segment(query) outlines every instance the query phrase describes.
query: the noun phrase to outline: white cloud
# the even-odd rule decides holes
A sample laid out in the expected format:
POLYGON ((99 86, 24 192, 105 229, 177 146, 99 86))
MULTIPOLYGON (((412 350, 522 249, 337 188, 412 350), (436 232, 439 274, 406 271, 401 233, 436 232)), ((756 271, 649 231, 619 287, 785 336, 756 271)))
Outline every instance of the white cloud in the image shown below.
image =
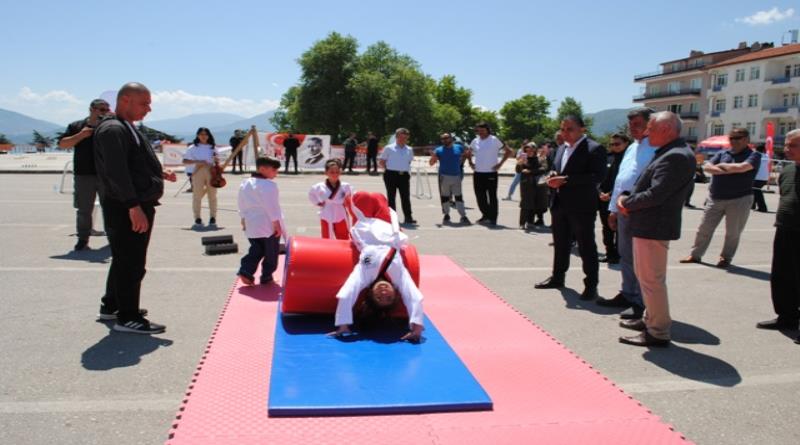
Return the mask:
POLYGON ((265 99, 239 99, 223 96, 196 95, 179 89, 172 91, 157 91, 152 94, 152 105, 153 111, 149 119, 163 119, 183 116, 196 113, 221 112, 232 113, 248 117, 276 109, 279 105, 279 100, 265 99))
POLYGON ((0 107, 24 114, 31 117, 48 121, 59 124, 64 124, 81 118, 88 114, 88 107, 90 100, 86 101, 80 99, 68 91, 62 90, 53 90, 45 92, 37 92, 25 85, 15 94, 11 96, 0 96, 0 107))
POLYGON ((749 16, 735 19, 736 22, 747 24, 751 26, 767 25, 788 19, 794 16, 794 8, 789 8, 784 11, 780 11, 778 7, 774 7, 767 11, 759 11, 749 16))

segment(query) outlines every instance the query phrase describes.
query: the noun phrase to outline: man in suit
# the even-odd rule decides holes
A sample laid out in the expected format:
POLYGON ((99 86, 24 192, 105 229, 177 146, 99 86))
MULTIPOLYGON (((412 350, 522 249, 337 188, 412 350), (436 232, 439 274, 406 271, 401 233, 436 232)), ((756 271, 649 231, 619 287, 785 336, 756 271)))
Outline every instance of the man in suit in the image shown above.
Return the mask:
POLYGON ((95 130, 93 141, 94 155, 98 178, 102 183, 102 208, 112 255, 106 286, 106 294, 102 299, 98 318, 102 320, 116 320, 113 330, 138 334, 157 334, 165 331, 165 326, 151 322, 145 318, 147 311, 140 308, 140 287, 144 277, 147 252, 154 221, 155 211, 164 190, 164 180, 175 181, 175 173, 165 172, 148 139, 133 124, 143 119, 150 110, 151 96, 149 90, 141 83, 128 83, 118 91, 115 117, 102 121, 95 130))
POLYGON ((548 181, 548 185, 552 190, 550 203, 554 252, 553 271, 551 277, 535 285, 536 289, 560 288, 564 286, 565 275, 569 267, 570 253, 573 236, 577 242, 583 265, 585 287, 581 295, 581 300, 594 300, 597 296, 598 277, 599 267, 594 227, 598 204, 598 186, 603 179, 607 169, 605 147, 585 136, 585 124, 579 116, 566 116, 561 123, 561 133, 565 143, 558 148, 554 161, 554 171, 548 181))
POLYGON ((651 162, 642 173, 632 193, 620 196, 617 202, 617 208, 624 215, 628 216, 633 243, 634 271, 639 280, 645 307, 644 319, 621 320, 620 326, 642 332, 630 337, 624 336, 618 339, 623 343, 638 346, 669 346, 671 320, 669 312, 666 278, 669 241, 680 239, 682 207, 693 181, 696 162, 692 151, 680 137, 681 122, 678 116, 672 112, 664 111, 652 115, 648 123, 649 143, 658 148, 651 162))

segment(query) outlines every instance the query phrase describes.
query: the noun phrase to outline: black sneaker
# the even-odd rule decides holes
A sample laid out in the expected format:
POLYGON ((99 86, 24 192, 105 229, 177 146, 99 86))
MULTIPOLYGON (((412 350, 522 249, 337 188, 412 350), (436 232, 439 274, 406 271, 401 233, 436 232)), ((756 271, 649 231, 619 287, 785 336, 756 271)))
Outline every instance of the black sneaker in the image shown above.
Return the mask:
POLYGON ((449 214, 445 214, 443 218, 443 224, 445 224, 450 223, 451 219, 450 215, 449 214))
POLYGON ((460 223, 464 225, 471 225, 471 221, 465 216, 464 216, 460 218, 460 223))
MULTIPOLYGON (((97 319, 101 321, 116 320, 119 311, 115 309, 113 310, 109 308, 102 304, 98 312, 97 319)), ((139 311, 140 316, 144 317, 148 314, 148 310, 144 308, 140 308, 139 311)))
POLYGON ((88 241, 87 239, 79 239, 75 246, 74 247, 74 251, 76 251, 89 250, 88 241))
POLYGON ((216 219, 213 217, 211 217, 209 221, 209 225, 216 225, 216 219))
POLYGON ((165 332, 166 326, 155 323, 152 323, 143 317, 140 318, 122 323, 118 321, 113 327, 113 330, 121 332, 150 335, 148 334, 157 334, 165 332))
POLYGON ((196 218, 198 219, 195 219, 194 223, 196 224, 194 225, 202 225, 202 219, 200 218, 196 218))

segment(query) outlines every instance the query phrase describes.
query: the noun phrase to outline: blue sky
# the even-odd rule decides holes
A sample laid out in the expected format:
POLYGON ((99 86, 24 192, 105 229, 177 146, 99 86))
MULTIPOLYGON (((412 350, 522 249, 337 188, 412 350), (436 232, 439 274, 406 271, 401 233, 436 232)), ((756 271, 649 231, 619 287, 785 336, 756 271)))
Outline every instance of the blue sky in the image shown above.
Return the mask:
POLYGON ((527 94, 540 94, 556 102, 570 95, 580 100, 588 112, 628 106, 640 87, 631 80, 635 74, 656 70, 660 62, 687 56, 690 50, 716 51, 735 47, 741 41, 771 41, 779 44, 785 30, 800 28, 800 6, 795 2, 708 1, 636 2, 565 1, 533 2, 499 0, 446 2, 436 0, 395 2, 321 1, 244 1, 206 2, 178 0, 142 0, 138 2, 5 0, 2 9, 0 107, 62 124, 84 116, 89 100, 130 80, 143 81, 154 93, 153 111, 147 120, 178 117, 195 112, 222 111, 251 116, 276 107, 281 95, 299 79, 298 56, 333 30, 357 38, 361 50, 381 39, 412 57, 434 78, 453 73, 461 85, 472 89, 474 103, 497 111, 505 102, 527 94))

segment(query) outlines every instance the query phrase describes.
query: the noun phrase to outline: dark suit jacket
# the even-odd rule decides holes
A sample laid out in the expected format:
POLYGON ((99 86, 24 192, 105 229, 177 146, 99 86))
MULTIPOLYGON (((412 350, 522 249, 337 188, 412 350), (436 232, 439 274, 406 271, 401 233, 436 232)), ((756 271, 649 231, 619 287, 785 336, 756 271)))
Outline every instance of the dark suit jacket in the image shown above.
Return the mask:
POLYGON ((142 204, 155 205, 163 194, 164 187, 161 164, 146 137, 136 130, 140 142, 139 145, 129 127, 117 118, 107 118, 101 122, 95 130, 93 135, 94 155, 98 178, 102 184, 102 199, 115 202, 130 208, 142 204))
POLYGON ((643 238, 659 240, 676 240, 680 238, 681 228, 681 215, 685 199, 693 183, 696 165, 694 154, 683 139, 679 138, 657 149, 652 161, 642 173, 635 186, 633 193, 623 203, 630 213, 629 222, 633 236, 643 238))
POLYGON ((553 167, 557 174, 567 176, 567 182, 558 189, 552 189, 551 196, 551 208, 569 212, 596 212, 598 204, 598 186, 603 179, 607 169, 607 160, 605 148, 593 140, 586 138, 579 144, 569 158, 564 171, 560 171, 563 154, 566 149, 565 145, 560 146, 556 154, 553 167))

